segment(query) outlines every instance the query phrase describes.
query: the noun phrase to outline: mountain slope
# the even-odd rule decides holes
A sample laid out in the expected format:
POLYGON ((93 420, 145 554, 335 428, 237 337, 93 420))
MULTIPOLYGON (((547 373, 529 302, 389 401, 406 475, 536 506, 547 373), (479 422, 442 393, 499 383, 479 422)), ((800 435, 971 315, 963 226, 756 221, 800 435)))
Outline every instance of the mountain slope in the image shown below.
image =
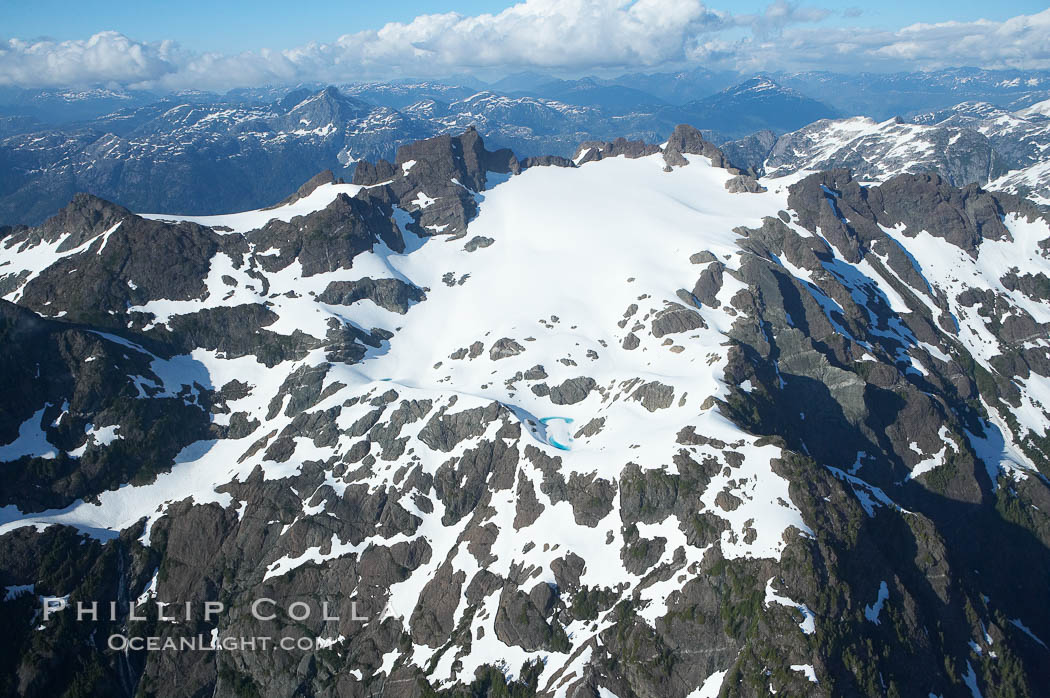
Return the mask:
POLYGON ((1027 201, 926 175, 901 175, 867 188, 843 170, 757 182, 736 170, 694 128, 678 127, 663 148, 624 141, 585 144, 577 159, 519 159, 508 151, 488 151, 475 131, 404 145, 391 162, 362 163, 350 185, 322 177, 273 210, 194 220, 152 220, 85 196, 40 228, 9 230, 0 247, 5 337, 34 332, 34 343, 4 342, 1 357, 17 367, 26 398, 3 415, 4 459, 25 487, 0 489, 0 573, 12 599, 0 604, 8 628, 4 689, 26 695, 53 695, 74 684, 93 694, 432 695, 436 692, 619 696, 930 694, 1036 694, 1050 680, 1042 638, 1050 637, 1044 570, 1050 565, 1048 425, 1050 221, 1027 201), (35 632, 37 595, 228 603, 218 619, 75 622, 62 615, 35 632), (112 632, 164 636, 290 636, 326 645, 306 652, 116 653, 99 644, 112 632), (143 449, 165 462, 122 486, 76 474, 113 448, 143 449), (202 430, 165 430, 167 451, 145 440, 136 407, 177 399, 202 430), (253 618, 248 607, 259 597, 335 608, 340 619, 253 618), (98 360, 114 365, 107 393, 86 380, 98 360), (92 339, 80 352, 63 352, 67 333, 92 339))

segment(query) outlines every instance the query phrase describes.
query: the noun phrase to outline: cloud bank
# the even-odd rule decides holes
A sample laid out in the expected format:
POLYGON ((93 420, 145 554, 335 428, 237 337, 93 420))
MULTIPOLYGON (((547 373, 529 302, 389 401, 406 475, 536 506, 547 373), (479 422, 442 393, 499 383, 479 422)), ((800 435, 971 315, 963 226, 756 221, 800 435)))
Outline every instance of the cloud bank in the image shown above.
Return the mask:
MULTIPOLYGON (((380 29, 347 34, 330 43, 312 43, 282 52, 264 49, 237 54, 195 53, 184 50, 174 41, 140 42, 116 32, 101 32, 87 39, 67 41, 0 39, 0 86, 69 87, 100 85, 156 89, 215 89, 306 81, 340 82, 410 76, 438 76, 460 71, 536 69, 567 72, 695 66, 742 71, 810 69, 851 70, 911 70, 963 65, 991 68, 1050 69, 1050 10, 999 22, 987 21, 917 24, 892 31, 818 25, 833 11, 777 0, 760 13, 736 15, 707 7, 698 0, 526 0, 499 13, 468 16, 455 13, 421 15, 408 23, 390 23, 380 29)), ((838 14, 849 19, 859 13, 851 8, 838 14)))

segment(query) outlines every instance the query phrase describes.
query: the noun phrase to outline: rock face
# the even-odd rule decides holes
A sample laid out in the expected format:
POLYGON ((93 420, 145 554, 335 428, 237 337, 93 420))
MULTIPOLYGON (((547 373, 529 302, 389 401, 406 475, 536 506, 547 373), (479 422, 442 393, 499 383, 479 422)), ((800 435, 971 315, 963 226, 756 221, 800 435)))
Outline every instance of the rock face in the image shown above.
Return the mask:
POLYGON ((485 189, 489 172, 501 175, 518 174, 521 170, 520 163, 511 151, 504 149, 492 152, 486 150, 480 137, 472 128, 458 137, 442 136, 408 145, 398 150, 394 164, 381 160, 374 165, 364 164, 355 171, 354 183, 371 188, 381 183, 389 183, 378 190, 376 197, 416 214, 416 231, 424 235, 442 233, 459 237, 465 234, 467 222, 477 213, 476 195, 485 189))
POLYGON ((777 141, 778 135, 769 129, 758 131, 743 138, 724 143, 720 147, 729 159, 740 167, 753 172, 761 172, 766 159, 777 141))
POLYGON ((665 147, 626 140, 584 143, 574 160, 519 159, 508 150, 489 150, 474 130, 405 145, 389 160, 360 164, 351 185, 323 173, 271 210, 192 220, 154 220, 84 195, 39 227, 4 228, 0 243, 0 582, 3 586, 0 693, 14 695, 588 696, 799 695, 1006 695, 1038 695, 1050 681, 1045 569, 1050 568, 1050 414, 1050 217, 1026 199, 920 171, 869 184, 866 174, 835 168, 786 183, 745 174, 692 127, 678 126, 665 147), (113 651, 110 636, 292 640, 288 647, 206 651, 113 651), (79 622, 71 608, 44 619, 40 597, 64 597, 118 610, 79 622), (153 602, 184 610, 168 621, 153 602), (223 603, 223 612, 205 617, 204 603, 223 603), (273 614, 252 614, 259 598, 273 614))

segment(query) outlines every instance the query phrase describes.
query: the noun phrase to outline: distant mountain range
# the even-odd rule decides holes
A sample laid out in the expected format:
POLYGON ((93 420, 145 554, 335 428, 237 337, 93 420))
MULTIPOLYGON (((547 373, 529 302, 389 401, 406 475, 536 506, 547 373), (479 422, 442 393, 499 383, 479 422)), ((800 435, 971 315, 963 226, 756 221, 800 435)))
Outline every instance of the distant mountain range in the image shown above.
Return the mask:
MULTIPOLYGON (((509 95, 435 83, 378 83, 318 89, 303 87, 281 93, 264 90, 244 91, 221 100, 205 94, 181 94, 140 105, 141 95, 127 95, 124 108, 87 120, 47 128, 31 115, 9 116, 0 125, 8 134, 0 140, 0 222, 31 223, 42 221, 78 191, 86 191, 137 210, 188 214, 257 208, 277 199, 320 170, 328 169, 348 179, 360 159, 391 158, 399 145, 433 135, 460 132, 472 125, 495 146, 512 148, 521 155, 572 155, 580 142, 624 137, 658 143, 667 137, 678 123, 698 124, 709 138, 720 142, 764 127, 780 132, 797 128, 813 119, 837 115, 835 109, 759 78, 681 106, 659 102, 633 104, 643 93, 632 88, 604 85, 589 81, 545 83, 545 92, 576 101, 526 94, 509 95)), ((93 91, 78 97, 84 104, 109 105, 118 97, 93 91)))
POLYGON ((466 75, 444 82, 380 82, 336 86, 310 85, 237 89, 222 95, 198 91, 165 95, 98 88, 74 91, 0 89, 0 221, 10 224, 40 222, 81 190, 140 211, 192 214, 257 208, 281 197, 320 170, 331 169, 337 177, 350 178, 359 159, 391 158, 401 144, 444 133, 458 133, 473 125, 493 146, 511 148, 522 157, 544 155, 571 156, 582 141, 609 141, 618 137, 660 143, 681 123, 695 125, 711 141, 724 145, 734 163, 773 174, 819 163, 857 167, 865 176, 933 167, 954 182, 1002 180, 1002 186, 1021 193, 1050 190, 1050 176, 1038 148, 1047 142, 1044 115, 1024 111, 1050 96, 1050 72, 962 70, 886 75, 845 75, 823 72, 764 75, 741 81, 737 75, 700 70, 565 80, 536 72, 511 75, 486 87, 466 75), (892 145, 904 139, 934 149, 913 157, 892 145), (850 133, 865 137, 841 152, 827 151, 833 141, 850 133), (843 123, 835 119, 860 116, 875 120, 843 123), (895 115, 907 116, 908 124, 886 124, 895 115))
MULTIPOLYGON (((869 116, 878 120, 944 109, 966 101, 984 101, 1014 110, 1050 98, 1050 71, 988 70, 963 67, 923 72, 842 74, 828 71, 776 72, 762 76, 744 76, 731 72, 694 68, 675 72, 631 73, 609 78, 590 76, 571 80, 533 71, 515 73, 489 84, 470 75, 450 76, 442 80, 407 80, 339 85, 341 91, 378 105, 402 108, 427 97, 450 102, 483 90, 509 96, 531 96, 581 105, 636 111, 659 105, 682 106, 760 77, 827 104, 841 114, 869 116)), ((166 99, 180 99, 197 103, 242 103, 267 104, 279 99, 296 87, 272 86, 234 89, 223 95, 197 90, 165 94, 100 87, 89 89, 26 89, 0 86, 0 116, 29 116, 51 126, 97 118, 121 109, 137 107, 166 99)), ((327 85, 311 82, 297 86, 318 91, 327 85)))

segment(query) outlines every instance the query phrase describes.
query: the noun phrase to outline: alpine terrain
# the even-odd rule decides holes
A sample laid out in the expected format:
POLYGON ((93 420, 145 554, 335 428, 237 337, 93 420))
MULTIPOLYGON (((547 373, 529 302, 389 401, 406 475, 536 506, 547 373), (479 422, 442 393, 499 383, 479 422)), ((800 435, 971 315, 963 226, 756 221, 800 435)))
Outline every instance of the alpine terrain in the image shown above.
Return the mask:
MULTIPOLYGON (((112 179, 153 192, 138 212, 84 193, 39 225, 0 228, 0 622, 0 693, 25 696, 565 696, 573 698, 701 698, 705 696, 1046 696, 1050 677, 1050 216, 1046 202, 1045 167, 1046 115, 973 104, 909 121, 856 119, 788 123, 721 149, 685 124, 651 140, 593 140, 551 156, 488 148, 462 113, 514 109, 551 119, 549 142, 568 143, 566 123, 632 92, 583 83, 558 87, 606 104, 572 109, 547 98, 474 93, 380 108, 334 90, 294 93, 267 107, 134 107, 178 162, 180 148, 210 142, 230 157, 214 181, 235 182, 245 199, 267 189, 237 157, 251 152, 303 173, 314 156, 357 160, 350 183, 326 170, 268 208, 221 215, 174 215, 164 177, 112 179), (397 131, 381 148, 345 151, 352 130, 326 131, 334 122, 397 131), (114 637, 200 642, 193 650, 114 645, 114 637), (291 160, 293 136, 317 150, 291 160)), ((23 158, 66 143, 68 174, 92 161, 83 148, 147 149, 130 125, 124 135, 12 135, 3 147, 23 158)), ((717 98, 768 107, 782 100, 821 120, 823 105, 762 79, 717 98)), ((697 100, 688 108, 705 114, 718 100, 697 100)), ((70 179, 50 178, 68 199, 70 179)))

